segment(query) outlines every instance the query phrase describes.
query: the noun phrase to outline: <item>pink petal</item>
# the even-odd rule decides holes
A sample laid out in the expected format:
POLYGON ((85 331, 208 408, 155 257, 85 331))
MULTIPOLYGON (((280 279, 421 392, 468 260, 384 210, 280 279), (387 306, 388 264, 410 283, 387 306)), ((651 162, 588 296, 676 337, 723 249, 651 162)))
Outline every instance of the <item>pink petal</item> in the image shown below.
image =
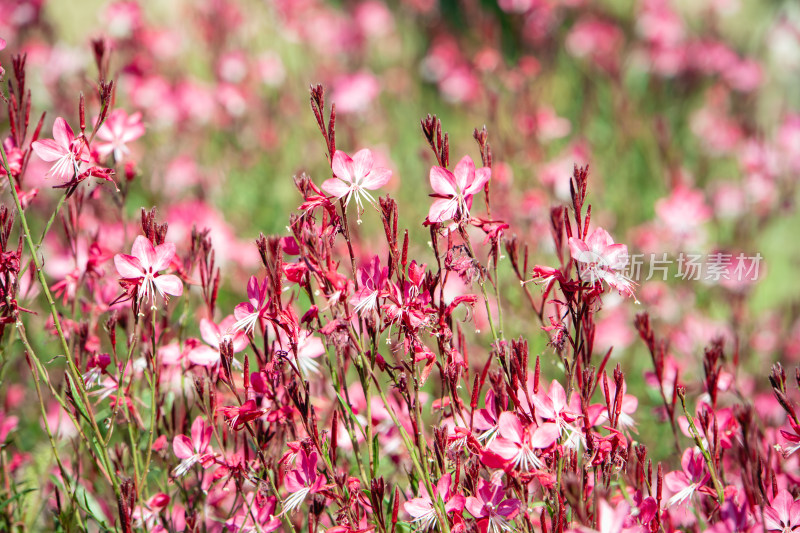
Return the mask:
POLYGON ((557 412, 560 412, 566 404, 566 395, 565 391, 563 387, 557 380, 553 380, 550 387, 549 392, 549 396, 552 402, 554 410, 557 412))
POLYGON ((509 461, 515 458, 519 454, 520 448, 519 444, 502 437, 499 437, 494 439, 489 447, 489 451, 505 461, 509 461))
POLYGON ((333 172, 336 177, 349 182, 354 182, 354 174, 353 170, 354 162, 347 154, 339 150, 337 150, 333 156, 332 167, 333 172))
POLYGON ((475 174, 475 178, 472 183, 468 185, 464 192, 465 195, 473 195, 478 193, 482 191, 486 183, 490 180, 491 174, 491 169, 485 167, 476 170, 475 174))
POLYGON ((164 243, 154 248, 156 258, 152 266, 154 272, 158 272, 167 268, 175 254, 176 247, 174 243, 164 243))
POLYGON ((600 252, 607 247, 615 243, 608 232, 602 228, 597 227, 588 237, 587 240, 587 244, 592 251, 600 252))
POLYGON ((117 254, 114 258, 115 265, 118 272, 122 278, 134 278, 132 279, 143 277, 144 273, 139 259, 133 256, 125 254, 117 254))
POLYGON ((409 500, 403 504, 404 511, 415 518, 424 515, 430 511, 432 507, 431 498, 422 497, 409 500))
POLYGON ((155 249, 150 241, 145 237, 140 235, 136 238, 132 247, 132 255, 139 259, 145 271, 154 265, 157 258, 155 249))
POLYGON ((433 223, 446 221, 452 219, 456 214, 458 207, 458 203, 456 199, 438 199, 434 201, 429 210, 428 220, 433 223))
POLYGON ((435 193, 445 196, 458 196, 455 179, 452 173, 443 167, 435 166, 431 168, 429 177, 431 186, 435 193))
POLYGON ((173 451, 178 458, 185 459, 192 457, 195 453, 193 449, 191 440, 187 436, 183 435, 177 435, 173 440, 173 451))
POLYGON ((444 499, 446 499, 451 487, 452 482, 452 478, 450 474, 448 474, 441 477, 437 483, 436 488, 437 494, 444 499))
POLYGON ((459 191, 465 191, 470 183, 474 180, 475 174, 475 165, 470 156, 464 156, 455 167, 453 174, 455 178, 455 182, 459 191))
POLYGON ((183 292, 183 285, 180 279, 174 275, 163 275, 155 278, 154 282, 156 286, 161 292, 174 296, 181 296, 183 292))
POLYGON ((675 471, 669 473, 664 476, 664 483, 671 492, 676 493, 691 485, 691 482, 688 477, 684 472, 675 471))
POLYGON ((289 492, 293 493, 297 492, 305 487, 305 481, 300 473, 294 470, 287 474, 285 478, 284 483, 286 487, 289 492))
POLYGON ((445 510, 448 514, 454 511, 460 511, 464 508, 465 502, 465 496, 458 494, 448 500, 445 505, 445 510))
POLYGON ((62 117, 57 117, 54 123, 53 130, 53 135, 56 143, 69 150, 71 144, 75 137, 72 129, 62 117))
POLYGON ((590 253, 588 247, 585 242, 581 240, 574 237, 570 237, 568 243, 569 241, 570 253, 572 258, 577 261, 585 261, 586 257, 586 254, 590 253))
POLYGON ((46 139, 32 143, 32 148, 39 158, 47 162, 55 161, 59 159, 69 151, 59 145, 53 139, 46 139))
POLYGON ((465 506, 467 510, 473 517, 477 518, 481 518, 487 515, 483 511, 484 503, 477 498, 473 497, 467 497, 466 499, 465 506))
POLYGON ((500 414, 498 422, 499 432, 501 436, 518 444, 522 444, 524 429, 518 417, 513 412, 504 412, 500 414))
POLYGON ((354 181, 359 181, 369 174, 373 165, 373 157, 372 152, 368 149, 362 149, 353 155, 353 175, 354 181))
POLYGON ((373 168, 366 178, 363 179, 361 183, 362 188, 373 190, 377 189, 385 185, 391 179, 392 171, 386 168, 379 167, 377 168, 373 168))
POLYGON ((507 519, 511 520, 516 516, 519 511, 521 505, 521 501, 517 499, 509 499, 501 502, 497 507, 497 513, 503 516, 507 519))
POLYGON ((556 442, 559 436, 559 429, 557 425, 553 423, 545 423, 535 430, 531 439, 531 446, 535 448, 547 448, 551 445, 556 442))
POLYGON ((208 319, 201 319, 199 328, 202 339, 209 345, 216 349, 218 349, 220 342, 220 337, 221 333, 219 327, 208 319))
POLYGON ((194 421, 191 427, 191 441, 193 446, 195 450, 199 451, 203 451, 203 437, 205 426, 203 419, 199 415, 194 421))
POLYGON ((199 346, 189 352, 187 356, 191 363, 201 366, 210 367, 219 363, 220 359, 220 355, 218 351, 206 346, 199 346))
POLYGON ((622 244, 614 244, 606 248, 603 254, 604 259, 607 261, 607 266, 613 269, 622 269, 626 264, 628 260, 628 250, 626 245, 622 244))
POLYGON ((332 178, 327 180, 322 183, 322 189, 326 192, 338 198, 341 198, 345 196, 350 192, 351 188, 350 183, 347 183, 338 178, 332 178))

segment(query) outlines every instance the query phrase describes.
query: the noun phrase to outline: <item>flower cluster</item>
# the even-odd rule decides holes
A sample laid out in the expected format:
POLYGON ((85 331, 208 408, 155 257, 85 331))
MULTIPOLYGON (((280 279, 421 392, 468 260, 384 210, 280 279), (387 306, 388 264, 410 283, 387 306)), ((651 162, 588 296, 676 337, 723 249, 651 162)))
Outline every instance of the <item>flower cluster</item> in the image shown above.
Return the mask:
POLYGON ((91 42, 92 67, 59 42, 58 18, 36 1, 15 0, 0 8, 0 51, 15 50, 4 62, 0 138, 0 461, 0 529, 41 531, 367 533, 646 533, 708 530, 715 533, 800 531, 800 365, 800 322, 789 268, 799 258, 791 240, 800 167, 800 121, 780 73, 800 73, 800 23, 792 13, 760 13, 771 31, 754 55, 721 23, 740 6, 721 0, 700 2, 705 21, 665 0, 641 0, 626 15, 599 4, 529 0, 465 3, 463 10, 426 0, 332 2, 276 0, 258 10, 240 2, 186 1, 183 25, 151 20, 149 8, 129 0, 111 2, 100 15, 106 35, 91 42), (727 270, 747 252, 758 259, 758 277, 706 284, 631 275, 632 256, 724 257, 727 270), (428 114, 416 124, 404 120, 419 93, 448 119, 428 114), (270 50, 246 41, 270 28, 270 50), (295 87, 316 75, 327 82, 302 93, 295 87), (773 129, 758 114, 769 107, 776 116, 773 129), (768 53, 786 63, 771 70, 768 53))

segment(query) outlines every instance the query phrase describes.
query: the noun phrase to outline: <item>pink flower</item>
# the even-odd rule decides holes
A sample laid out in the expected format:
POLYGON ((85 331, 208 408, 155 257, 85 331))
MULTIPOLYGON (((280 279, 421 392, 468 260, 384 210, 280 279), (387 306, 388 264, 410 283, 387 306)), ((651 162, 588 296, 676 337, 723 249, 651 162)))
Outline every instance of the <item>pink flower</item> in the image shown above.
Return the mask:
POLYGON ((340 77, 335 81, 332 93, 332 99, 336 104, 336 111, 342 113, 359 113, 367 110, 372 101, 377 97, 380 92, 380 84, 378 80, 373 74, 368 71, 362 71, 355 73, 340 77))
POLYGON ((775 531, 783 533, 790 533, 800 528, 800 501, 795 501, 791 495, 787 490, 781 490, 772 500, 769 506, 764 508, 764 526, 767 531, 775 531))
POLYGON ((669 491, 673 493, 672 497, 667 501, 666 506, 680 505, 693 496, 693 494, 703 488, 705 484, 710 478, 710 474, 706 471, 704 459, 701 452, 697 449, 689 448, 683 454, 681 463, 682 467, 682 471, 669 472, 664 478, 664 482, 669 491))
POLYGON ((148 299, 153 303, 155 302, 156 292, 163 298, 167 295, 180 296, 183 292, 182 283, 178 277, 170 274, 160 276, 159 272, 167 268, 175 255, 175 245, 171 243, 165 243, 155 247, 145 236, 138 236, 132 247, 132 255, 122 254, 115 255, 114 260, 118 272, 123 279, 138 285, 138 296, 140 301, 148 299))
POLYGON ((467 497, 465 507, 479 522, 479 526, 482 531, 488 531, 492 532, 507 531, 511 529, 509 522, 513 520, 519 512, 521 501, 517 499, 505 499, 505 491, 502 485, 497 483, 489 483, 481 478, 477 488, 476 496, 467 497))
POLYGON ((242 505, 240 511, 226 523, 227 530, 239 533, 270 533, 277 530, 281 527, 281 520, 273 515, 278 501, 273 497, 266 498, 263 503, 260 502, 261 498, 255 497, 252 493, 247 496, 245 505, 242 505))
POLYGON ((558 426, 553 423, 545 423, 538 427, 531 425, 524 427, 518 417, 513 412, 502 412, 499 417, 498 428, 498 436, 486 450, 482 458, 483 462, 491 467, 511 467, 524 472, 534 469, 539 469, 544 465, 535 451, 548 448, 558 440, 559 434, 558 426))
POLYGON ((472 159, 468 156, 464 156, 452 173, 445 168, 438 166, 432 167, 430 173, 430 182, 435 194, 430 195, 437 199, 430 207, 428 219, 431 223, 438 223, 458 217, 468 217, 472 202, 472 196, 480 192, 491 177, 491 169, 485 167, 476 170, 472 159))
MULTIPOLYGON (((800 425, 795 424, 791 419, 789 421, 792 431, 781 429, 780 433, 790 444, 782 451, 784 457, 788 457, 799 450, 800 450, 800 425)), ((1 438, 0 442, 2 442, 1 438)))
POLYGON ((329 179, 322 183, 322 188, 327 192, 338 198, 345 198, 345 205, 349 205, 350 198, 354 197, 359 210, 363 210, 362 198, 374 205, 376 201, 368 191, 377 189, 385 185, 391 177, 392 173, 390 169, 379 167, 373 168, 373 155, 369 149, 361 149, 352 158, 338 149, 335 153, 332 162, 332 168, 335 178, 329 179))
POLYGON ((248 282, 247 288, 248 302, 244 302, 237 305, 234 310, 234 315, 237 321, 232 328, 236 330, 242 330, 246 333, 251 333, 266 311, 267 301, 267 284, 266 279, 260 286, 257 277, 252 275, 248 282))
POLYGON ((201 463, 205 469, 214 462, 214 456, 213 451, 210 445, 210 440, 212 432, 212 427, 206 424, 202 417, 198 416, 193 423, 191 427, 191 439, 184 435, 178 435, 173 438, 173 451, 177 457, 184 460, 172 471, 175 476, 183 476, 194 464, 201 463))
POLYGON ((218 408, 219 411, 222 411, 225 421, 233 430, 238 431, 246 424, 263 416, 267 413, 268 409, 259 407, 254 399, 249 399, 240 406, 223 406, 218 408))
MULTIPOLYGON (((411 522, 418 524, 419 531, 426 531, 433 528, 437 523, 437 513, 434 502, 431 496, 427 495, 408 500, 403 505, 404 510, 413 517, 411 522)), ((465 503, 465 496, 458 494, 451 493, 452 478, 450 473, 441 477, 437 483, 435 490, 437 499, 441 498, 445 505, 445 513, 449 513, 463 510, 465 503)))
POLYGON ((219 325, 207 319, 201 319, 200 324, 200 330, 201 336, 207 345, 202 345, 198 346, 189 352, 188 357, 193 364, 210 367, 219 363, 220 359, 220 346, 224 339, 231 339, 234 353, 238 353, 245 349, 248 344, 248 340, 246 334, 242 331, 234 329, 235 321, 235 317, 230 315, 221 321, 219 325))
POLYGON ((299 464, 293 469, 288 472, 284 481, 287 490, 291 493, 283 503, 283 510, 281 514, 288 513, 299 507, 308 495, 318 493, 324 486, 325 478, 319 475, 316 468, 318 460, 318 455, 315 450, 308 454, 302 449, 298 452, 298 460, 299 464))
POLYGON ((388 279, 388 268, 381 265, 380 257, 376 255, 370 262, 359 269, 360 281, 360 288, 349 301, 354 306, 354 310, 358 313, 376 310, 378 306, 378 299, 388 279))
POLYGON ((113 153, 114 160, 118 163, 131 154, 127 144, 139 138, 144 134, 145 130, 141 120, 141 113, 135 113, 129 116, 124 109, 115 109, 110 114, 105 122, 96 133, 98 140, 96 149, 101 158, 113 153))
POLYGON ((581 277, 593 284, 604 281, 610 286, 616 289, 622 294, 633 297, 633 282, 622 273, 628 261, 628 253, 627 246, 622 244, 615 244, 611 236, 603 228, 596 228, 584 241, 573 236, 569 240, 570 251, 573 259, 582 265, 581 272, 581 277))
POLYGON ((76 138, 71 128, 63 118, 59 117, 55 121, 53 127, 53 139, 47 139, 34 142, 32 146, 35 153, 43 160, 47 162, 54 162, 48 173, 62 181, 82 174, 81 165, 90 161, 90 155, 83 136, 76 138))

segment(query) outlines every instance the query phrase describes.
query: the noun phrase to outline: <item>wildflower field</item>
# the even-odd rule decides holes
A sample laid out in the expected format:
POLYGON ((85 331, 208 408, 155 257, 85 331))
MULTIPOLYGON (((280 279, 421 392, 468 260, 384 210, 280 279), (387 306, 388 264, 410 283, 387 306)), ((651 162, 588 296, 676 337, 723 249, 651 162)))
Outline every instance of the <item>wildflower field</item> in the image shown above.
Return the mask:
POLYGON ((800 4, 792 0, 109 0, 0 0, 0 532, 573 533, 800 532, 800 50, 800 4))

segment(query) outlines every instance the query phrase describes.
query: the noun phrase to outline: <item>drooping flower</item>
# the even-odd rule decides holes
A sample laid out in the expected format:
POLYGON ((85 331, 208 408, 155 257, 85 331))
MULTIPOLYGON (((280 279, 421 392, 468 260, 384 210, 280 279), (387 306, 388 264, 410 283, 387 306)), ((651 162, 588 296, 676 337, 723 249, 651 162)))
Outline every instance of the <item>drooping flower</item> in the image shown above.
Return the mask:
POLYGON ((101 157, 106 157, 113 153, 114 160, 119 162, 131 154, 127 144, 141 137, 145 132, 139 112, 128 115, 124 109, 114 109, 97 132, 96 136, 98 140, 93 146, 101 157))
POLYGON ((611 236, 603 229, 598 227, 584 240, 572 236, 569 240, 569 244, 572 258, 581 265, 581 278, 593 284, 604 281, 610 286, 616 289, 622 294, 633 297, 633 282, 623 274, 628 261, 628 250, 626 245, 620 244, 615 244, 611 236))
POLYGON ((38 140, 32 144, 33 150, 42 160, 53 163, 47 174, 61 180, 66 180, 79 175, 83 172, 81 165, 90 161, 90 154, 82 135, 76 138, 72 129, 62 117, 57 117, 53 126, 53 139, 38 140))
POLYGON ((491 169, 486 167, 477 170, 470 156, 464 156, 455 167, 453 172, 439 166, 432 167, 430 173, 430 182, 435 194, 430 195, 436 199, 430 207, 428 221, 432 223, 437 223, 452 219, 457 216, 468 217, 472 202, 472 197, 482 190, 491 177, 491 169))
POLYGON ((165 295, 180 296, 183 292, 183 284, 177 276, 170 274, 158 274, 167 268, 175 254, 175 245, 171 243, 165 243, 155 247, 146 237, 139 235, 132 246, 132 255, 122 254, 115 255, 114 259, 116 268, 123 280, 137 285, 139 301, 149 300, 151 303, 155 303, 156 293, 166 299, 165 295))
POLYGON ((261 417, 267 413, 268 409, 259 407, 254 399, 250 399, 239 406, 223 406, 218 408, 219 411, 222 411, 225 421, 233 430, 238 431, 248 423, 261 417))
POLYGON ((332 161, 332 169, 335 177, 327 180, 322 184, 322 188, 327 192, 338 198, 344 198, 345 205, 349 205, 350 200, 354 197, 359 211, 363 210, 362 198, 375 205, 375 200, 368 190, 375 190, 385 185, 391 177, 392 173, 390 169, 379 167, 373 167, 373 155, 369 149, 363 149, 354 154, 353 159, 345 153, 339 150, 335 152, 332 161))

